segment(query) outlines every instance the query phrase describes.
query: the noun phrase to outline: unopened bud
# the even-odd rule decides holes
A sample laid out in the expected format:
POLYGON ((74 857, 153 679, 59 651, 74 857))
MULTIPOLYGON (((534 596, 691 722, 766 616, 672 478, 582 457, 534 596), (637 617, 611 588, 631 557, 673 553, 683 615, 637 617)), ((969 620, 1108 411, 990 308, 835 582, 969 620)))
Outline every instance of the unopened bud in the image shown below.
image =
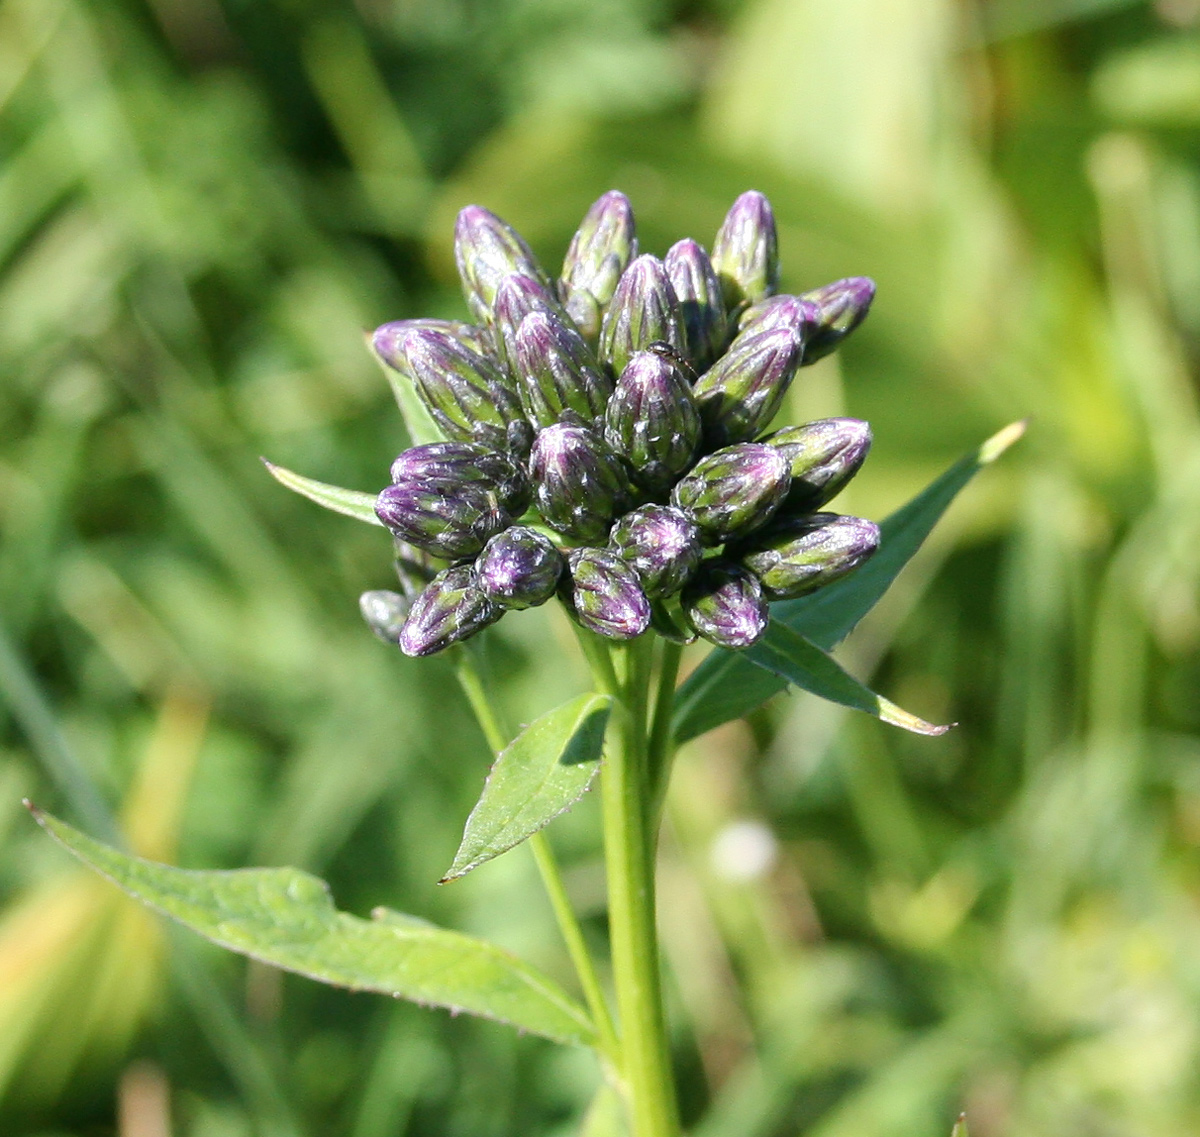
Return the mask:
POLYGON ((806 344, 803 364, 810 364, 830 353, 866 318, 875 294, 875 282, 865 277, 850 277, 802 294, 801 298, 815 305, 819 313, 816 325, 806 344))
POLYGON ((758 191, 747 191, 738 197, 729 211, 714 241, 711 260, 721 284, 727 309, 733 313, 749 304, 755 304, 778 290, 779 265, 775 219, 767 198, 758 191))
POLYGON ((636 572, 648 597, 652 599, 674 595, 680 591, 699 565, 702 552, 699 530, 690 517, 681 510, 672 506, 649 504, 624 515, 612 528, 608 547, 618 553, 636 572))
POLYGON ((646 253, 636 258, 621 276, 602 325, 599 348, 601 360, 609 364, 616 375, 621 374, 634 353, 644 350, 657 341, 665 342, 686 358, 687 345, 677 297, 661 260, 646 253))
POLYGON ((489 599, 505 608, 524 609, 542 604, 554 595, 564 564, 564 557, 549 539, 535 530, 524 526, 514 526, 492 537, 475 562, 475 572, 478 585, 489 599))
POLYGON ((475 582, 473 571, 470 566, 457 566, 440 572, 415 601, 398 637, 399 646, 406 655, 417 657, 428 656, 469 637, 499 619, 505 610, 489 600, 475 582))
POLYGON ((568 552, 568 573, 564 585, 564 598, 570 611, 582 626, 600 635, 619 640, 629 640, 643 633, 649 625, 651 617, 650 604, 633 569, 614 553, 597 548, 581 548, 568 552))
POLYGON ((507 447, 510 424, 521 421, 522 411, 514 386, 504 372, 488 359, 466 347, 455 337, 439 329, 419 328, 408 331, 398 349, 406 357, 418 394, 432 417, 447 437, 455 440, 479 442, 498 449, 507 447))
POLYGON ((551 425, 539 432, 531 449, 529 468, 536 487, 536 501, 539 512, 550 527, 574 540, 593 543, 604 540, 612 520, 626 504, 628 490, 621 462, 598 434, 578 424, 564 422, 551 425))
POLYGON ((405 596, 388 590, 374 590, 362 593, 359 600, 361 614, 371 631, 384 642, 395 646, 398 642, 401 629, 408 616, 412 602, 405 596))
POLYGON ((762 440, 781 452, 790 464, 791 485, 781 510, 791 514, 810 513, 836 496, 862 466, 872 443, 871 429, 865 421, 849 418, 831 418, 782 429, 762 440))
POLYGON ((717 451, 700 460, 672 491, 672 503, 689 514, 698 525, 705 543, 712 545, 735 539, 760 527, 770 519, 787 494, 790 478, 788 463, 781 453, 768 445, 743 443, 717 451))
POLYGON ((738 335, 747 337, 764 332, 782 328, 791 331, 806 345, 818 326, 820 318, 820 309, 817 304, 796 296, 782 294, 769 297, 747 309, 742 315, 738 325, 738 335))
POLYGON ((652 350, 633 354, 621 375, 606 408, 604 434, 610 446, 631 464, 637 481, 651 493, 666 491, 691 463, 700 440, 701 422, 691 386, 682 368, 667 355, 652 350))
POLYGON ((522 321, 516 337, 516 358, 520 381, 519 393, 526 417, 538 426, 547 427, 558 421, 568 409, 590 423, 601 417, 612 388, 612 381, 596 364, 591 353, 577 332, 548 313, 533 312, 522 321))
POLYGON ((530 277, 549 287, 550 281, 520 234, 500 218, 480 206, 470 205, 459 212, 455 228, 455 257, 468 305, 475 321, 490 325, 496 293, 505 277, 516 273, 530 277))
POLYGON ((879 542, 879 529, 874 523, 860 518, 818 512, 805 517, 778 520, 767 529, 753 536, 749 549, 741 553, 741 562, 759 578, 767 596, 772 599, 789 599, 805 595, 848 574, 876 552, 879 542))
POLYGON ((490 360, 493 354, 493 345, 490 335, 484 328, 458 321, 429 318, 417 318, 387 322, 376 329, 371 336, 370 344, 373 352, 385 366, 415 384, 416 380, 408 359, 405 341, 409 333, 415 331, 435 331, 450 337, 469 350, 490 360))
POLYGON ((435 442, 409 448, 401 453, 392 464, 390 472, 393 484, 409 484, 450 492, 472 491, 491 496, 504 511, 513 516, 519 516, 530 505, 531 489, 528 479, 521 465, 506 454, 476 443, 456 442, 435 442))
POLYGON ((735 563, 720 559, 706 563, 685 589, 681 597, 684 614, 698 634, 718 646, 735 650, 751 646, 765 634, 769 621, 769 609, 760 585, 753 575, 735 563))
POLYGON ((796 372, 802 356, 802 343, 794 333, 782 327, 754 335, 738 335, 727 352, 696 382, 693 390, 701 415, 706 443, 712 447, 753 439, 767 427, 777 412, 796 372))
POLYGON ((506 277, 497 291, 494 307, 493 333, 495 337, 498 353, 514 379, 517 373, 516 335, 522 322, 532 312, 540 312, 564 322, 568 319, 564 310, 549 288, 533 278, 519 274, 506 277))
POLYGON ((492 535, 511 523, 512 517, 500 508, 491 496, 473 489, 454 491, 411 483, 387 486, 376 499, 375 512, 385 526, 402 539, 437 556, 452 560, 477 553, 492 535))
POLYGON ((594 343, 598 335, 603 309, 613 297, 620 276, 637 252, 637 244, 633 211, 628 199, 618 191, 608 191, 592 205, 572 239, 564 261, 560 285, 567 308, 587 339, 594 343))
POLYGON ((664 259, 664 267, 677 297, 690 360, 697 372, 702 372, 721 354, 728 337, 728 322, 721 286, 711 262, 703 247, 693 240, 685 239, 672 246, 664 259))

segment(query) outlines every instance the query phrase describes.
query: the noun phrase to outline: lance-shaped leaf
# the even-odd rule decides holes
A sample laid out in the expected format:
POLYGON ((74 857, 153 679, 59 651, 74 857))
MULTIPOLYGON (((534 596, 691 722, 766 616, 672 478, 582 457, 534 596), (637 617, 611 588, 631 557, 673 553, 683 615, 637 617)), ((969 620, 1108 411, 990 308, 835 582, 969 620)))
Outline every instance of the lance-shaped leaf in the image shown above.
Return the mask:
POLYGON ((883 721, 914 733, 939 736, 951 728, 930 723, 911 714, 870 690, 847 672, 830 655, 784 624, 773 621, 762 639, 742 652, 743 656, 762 669, 827 700, 871 714, 883 721))
MULTIPOLYGON (((1024 434, 1025 422, 1011 424, 961 459, 921 493, 881 524, 880 549, 874 558, 850 576, 808 596, 772 605, 773 619, 810 639, 818 647, 829 649, 842 640, 883 595, 956 496, 980 469, 994 461, 1024 434)), ((786 681, 752 664, 742 653, 714 649, 679 689, 673 723, 675 741, 681 743, 746 714, 786 687, 786 681)))
POLYGON ((375 512, 376 495, 352 490, 321 482, 302 476, 262 458, 264 464, 271 475, 284 486, 328 509, 374 525, 383 525, 375 512))
POLYGON ((31 806, 35 819, 66 849, 131 895, 220 945, 278 967, 336 986, 382 993, 497 1020, 559 1042, 591 1045, 594 1031, 586 1013, 549 978, 502 949, 478 939, 436 927, 414 917, 376 911, 374 920, 366 920, 335 910, 327 884, 312 875, 290 868, 202 871, 185 870, 132 857, 91 839, 63 822, 31 806))
POLYGON ((452 864, 441 883, 454 880, 519 844, 571 807, 586 792, 599 767, 605 729, 611 706, 611 696, 588 694, 577 697, 535 720, 499 755, 490 772, 481 797, 467 821, 463 838, 452 864))

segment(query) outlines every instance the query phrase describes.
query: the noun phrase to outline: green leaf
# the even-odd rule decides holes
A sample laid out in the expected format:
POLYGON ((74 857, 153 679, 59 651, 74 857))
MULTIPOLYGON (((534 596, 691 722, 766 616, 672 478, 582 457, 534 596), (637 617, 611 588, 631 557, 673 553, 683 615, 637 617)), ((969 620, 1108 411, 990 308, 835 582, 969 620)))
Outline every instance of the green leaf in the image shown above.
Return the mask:
POLYGON ((803 636, 780 623, 772 621, 765 636, 756 644, 744 650, 744 655, 760 668, 824 699, 871 714, 883 721, 915 733, 926 735, 941 735, 951 728, 929 723, 903 710, 888 700, 874 693, 846 672, 836 660, 803 636))
MULTIPOLYGON (((1025 422, 1012 423, 956 463, 924 491, 882 523, 880 551, 863 566, 844 579, 803 598, 772 604, 772 619, 827 650, 839 643, 877 602, 917 550, 960 490, 985 466, 994 461, 1024 434, 1025 422)), ((673 722, 674 741, 681 743, 746 714, 786 687, 786 681, 754 665, 744 652, 714 649, 686 680, 677 694, 673 722)))
POLYGON ((436 927, 414 917, 382 911, 369 921, 335 910, 327 884, 312 875, 290 868, 202 871, 185 870, 132 857, 94 840, 29 804, 36 819, 66 849, 134 897, 159 910, 216 943, 278 967, 336 986, 376 992, 483 1016, 559 1042, 592 1045, 594 1032, 587 1014, 550 979, 504 950, 478 939, 436 927))
POLYGON ((952 1130, 951 1137, 969 1137, 967 1121, 965 1113, 962 1113, 959 1117, 952 1130))
MULTIPOLYGON (((388 366, 372 352, 380 366, 388 382, 400 411, 412 444, 417 445, 444 440, 444 436, 418 395, 412 383, 388 366)), ((370 347, 370 338, 368 334, 368 347, 370 347)))
POLYGON ((263 463, 274 478, 286 487, 328 509, 374 525, 383 526, 374 510, 376 495, 347 489, 307 478, 262 458, 263 463))
POLYGON ((599 767, 605 730, 612 702, 610 695, 586 694, 571 700, 534 721, 499 755, 489 774, 480 799, 467 820, 462 842, 442 883, 456 879, 528 838, 574 804, 587 790, 599 767))

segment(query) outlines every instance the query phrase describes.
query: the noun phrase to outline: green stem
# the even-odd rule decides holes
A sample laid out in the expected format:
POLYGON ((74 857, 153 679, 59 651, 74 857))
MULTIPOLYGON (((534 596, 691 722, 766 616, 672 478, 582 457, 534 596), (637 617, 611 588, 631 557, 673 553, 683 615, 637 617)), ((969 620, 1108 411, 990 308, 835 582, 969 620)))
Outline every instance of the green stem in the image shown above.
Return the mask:
MULTIPOLYGON (((610 940, 621 1032, 622 1064, 634 1137, 677 1137, 680 1131, 663 1009, 655 919, 654 845, 647 775, 648 742, 646 726, 650 653, 649 641, 612 649, 620 667, 594 663, 595 683, 615 698, 613 725, 602 778, 604 840, 607 876, 610 940)), ((579 636, 590 661, 604 650, 586 632, 579 636)))
MULTIPOLYGON (((611 1015, 578 919, 571 905, 555 855, 544 834, 538 831, 528 839, 546 892, 575 970, 596 1028, 598 1043, 603 1056, 614 1066, 619 1062, 620 1049, 611 1015)), ((468 649, 462 649, 457 667, 458 679, 491 750, 497 755, 507 746, 507 737, 487 692, 477 662, 468 649)))
POLYGON ((660 817, 669 777, 673 752, 671 732, 675 693, 682 652, 682 645, 664 639, 660 661, 657 693, 651 726, 647 764, 650 784, 651 817, 655 830, 660 817))

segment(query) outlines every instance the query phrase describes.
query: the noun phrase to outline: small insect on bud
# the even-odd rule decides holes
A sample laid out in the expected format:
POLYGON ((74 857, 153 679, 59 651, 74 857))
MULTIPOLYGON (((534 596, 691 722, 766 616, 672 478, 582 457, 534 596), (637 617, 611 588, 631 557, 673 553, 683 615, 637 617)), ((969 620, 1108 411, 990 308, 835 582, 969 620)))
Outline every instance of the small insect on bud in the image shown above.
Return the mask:
POLYGON ((693 389, 703 424, 706 445, 719 446, 753 439, 767 427, 777 412, 796 372, 802 356, 802 344, 797 335, 788 329, 779 328, 758 334, 739 335, 727 351, 696 383, 693 389))
POLYGON ((799 297, 785 294, 770 297, 748 308, 742 315, 738 325, 738 335, 747 337, 781 328, 791 331, 806 345, 819 324, 820 310, 817 304, 799 297))
POLYGON ((672 246, 664 259, 664 267, 677 296, 691 363, 697 372, 702 372, 720 355, 728 339, 728 322, 721 286, 711 262, 703 247, 693 240, 685 239, 672 246))
POLYGON ((750 304, 757 303, 778 290, 779 264, 775 219, 769 201, 758 191, 747 191, 738 197, 730 209, 714 241, 711 259, 722 288, 727 310, 733 313, 750 304))
POLYGON ((535 311, 524 318, 516 335, 516 359, 520 382, 519 393, 526 417, 539 426, 546 427, 558 421, 568 409, 590 423, 601 417, 612 388, 612 380, 598 367, 579 333, 548 313, 535 311))
POLYGON ((446 436, 454 440, 478 442, 499 449, 506 447, 510 424, 523 418, 514 386, 500 368, 441 329, 417 328, 408 330, 398 348, 405 358, 418 394, 431 416, 446 436))
POLYGON ((870 427, 865 421, 849 418, 831 418, 782 429, 762 440, 781 452, 790 464, 791 486, 780 511, 791 514, 810 513, 836 496, 861 467, 870 449, 872 438, 870 427))
POLYGON ((787 494, 790 482, 789 464, 778 450, 763 444, 743 443, 717 451, 700 460, 672 491, 672 503, 690 515, 696 523, 706 544, 713 545, 738 538, 765 524, 772 516, 787 494))
POLYGON ((880 536, 878 527, 874 523, 860 518, 824 513, 817 513, 803 517, 779 520, 753 538, 748 549, 742 552, 740 562, 758 577, 767 596, 772 599, 790 599, 808 594, 846 575, 872 556, 878 548, 880 536))
POLYGON ((564 557, 549 539, 535 530, 524 526, 514 526, 492 537, 474 563, 477 583, 489 600, 509 609, 524 609, 542 604, 554 595, 564 564, 564 557))
POLYGON ((765 634, 769 621, 769 609, 758 580, 736 563, 719 559, 705 564, 685 589, 681 597, 683 611, 691 625, 698 634, 718 646, 735 650, 751 646, 765 634))
POLYGON ((622 274, 604 320, 600 334, 599 353, 602 361, 610 365, 614 374, 621 375, 634 353, 643 350, 656 341, 665 342, 687 359, 687 349, 684 329, 677 298, 662 261, 646 253, 636 258, 622 274))
POLYGON ((575 320, 585 339, 594 345, 598 337, 603 311, 613 296, 620 276, 638 251, 633 211, 628 199, 618 191, 610 191, 600 197, 587 212, 568 249, 563 265, 560 287, 567 309, 575 320))
POLYGON ((681 366, 667 354, 650 350, 635 353, 622 373, 606 409, 604 435, 610 446, 630 463, 639 484, 653 495, 667 490, 691 463, 700 440, 701 422, 691 386, 681 366))
POLYGON ((505 277, 516 273, 531 277, 550 288, 550 282, 527 244, 517 231, 491 212, 477 205, 470 205, 459 212, 455 228, 455 257, 468 305, 475 321, 490 326, 497 291, 505 277))
POLYGON ((410 448, 402 452, 392 463, 390 473, 393 484, 409 484, 431 489, 443 489, 451 493, 471 490, 491 496, 503 511, 517 517, 528 508, 531 500, 531 489, 528 478, 520 464, 505 454, 476 443, 454 442, 434 442, 410 448))
POLYGON ((650 624, 651 606, 633 569, 614 553, 596 548, 573 549, 568 555, 568 573, 564 579, 563 596, 569 610, 582 626, 598 634, 617 640, 628 640, 642 634, 650 624))
POLYGON ((394 645, 398 644, 401 629, 410 611, 411 603, 410 599, 395 592, 384 590, 374 590, 362 593, 359 601, 361 614, 371 631, 384 642, 394 645))
POLYGON ((875 282, 865 277, 850 277, 802 294, 801 298, 815 305, 819 313, 815 327, 808 339, 803 364, 810 364, 830 353, 866 318, 875 294, 875 282))
POLYGON ((456 566, 440 572, 415 601, 398 637, 399 646, 406 655, 420 657, 431 655, 473 635, 500 618, 505 610, 490 601, 476 584, 471 566, 456 566))
POLYGON ((610 534, 609 548, 619 554, 636 572, 647 596, 652 599, 674 595, 680 591, 699 565, 702 549, 698 527, 683 510, 670 506, 649 504, 624 515, 613 527, 610 534))
POLYGON ((578 424, 562 421, 539 431, 531 450, 529 468, 534 481, 537 508, 550 527, 574 540, 595 543, 604 540, 612 519, 626 506, 628 488, 620 460, 598 434, 578 424))

